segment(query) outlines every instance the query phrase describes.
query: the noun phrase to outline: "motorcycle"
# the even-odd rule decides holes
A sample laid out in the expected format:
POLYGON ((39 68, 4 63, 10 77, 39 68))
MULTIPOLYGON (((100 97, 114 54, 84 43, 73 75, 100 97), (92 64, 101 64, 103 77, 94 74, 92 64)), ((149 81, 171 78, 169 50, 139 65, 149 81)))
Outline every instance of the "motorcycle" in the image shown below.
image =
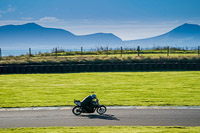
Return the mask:
POLYGON ((106 108, 104 105, 100 105, 99 102, 99 101, 97 98, 96 101, 93 101, 93 105, 94 105, 93 109, 91 110, 86 109, 81 106, 81 102, 78 100, 74 100, 74 102, 76 105, 72 110, 73 114, 76 115, 80 115, 82 113, 94 113, 96 109, 96 112, 101 115, 105 113, 107 109, 106 108))

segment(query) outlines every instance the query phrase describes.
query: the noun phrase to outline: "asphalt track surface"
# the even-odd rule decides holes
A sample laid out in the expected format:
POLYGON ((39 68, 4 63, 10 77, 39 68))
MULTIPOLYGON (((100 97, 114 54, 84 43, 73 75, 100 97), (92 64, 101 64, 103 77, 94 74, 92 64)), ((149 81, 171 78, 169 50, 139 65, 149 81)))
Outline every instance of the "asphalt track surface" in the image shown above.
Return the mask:
POLYGON ((81 114, 80 116, 76 116, 72 114, 71 109, 65 110, 40 110, 18 111, 0 111, 0 128, 26 127, 38 127, 61 126, 200 126, 200 109, 108 109, 105 115, 98 115, 97 113, 91 114, 81 114))

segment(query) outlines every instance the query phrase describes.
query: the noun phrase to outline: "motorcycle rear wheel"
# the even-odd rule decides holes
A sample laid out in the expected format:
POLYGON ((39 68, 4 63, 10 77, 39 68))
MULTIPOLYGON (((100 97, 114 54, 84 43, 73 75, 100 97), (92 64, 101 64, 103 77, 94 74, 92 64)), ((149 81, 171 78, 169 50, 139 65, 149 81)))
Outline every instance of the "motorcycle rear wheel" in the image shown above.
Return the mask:
POLYGON ((104 105, 102 105, 97 108, 97 113, 101 115, 105 113, 107 109, 106 108, 104 105))
POLYGON ((79 106, 75 106, 72 110, 73 114, 76 115, 80 115, 81 113, 81 107, 79 106))

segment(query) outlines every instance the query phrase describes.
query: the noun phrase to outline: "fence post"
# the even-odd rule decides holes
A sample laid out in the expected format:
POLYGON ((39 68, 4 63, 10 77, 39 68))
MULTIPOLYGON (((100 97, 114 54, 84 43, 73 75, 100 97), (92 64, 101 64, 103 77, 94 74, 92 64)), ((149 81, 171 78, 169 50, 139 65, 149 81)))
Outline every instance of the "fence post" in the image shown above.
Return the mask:
POLYGON ((198 46, 198 57, 200 54, 200 46, 198 46))
POLYGON ((55 49, 55 54, 57 59, 57 46, 55 49))
POLYGON ((122 45, 121 47, 121 56, 122 58, 123 50, 122 45))
POLYGON ((107 52, 107 57, 108 55, 108 46, 106 50, 107 52))
POLYGON ((138 56, 140 56, 140 47, 139 45, 137 49, 138 53, 138 56))
POLYGON ((81 47, 81 57, 83 54, 83 47, 81 47))
POLYGON ((0 61, 2 58, 2 52, 0 47, 0 61))
POLYGON ((29 48, 29 57, 31 57, 31 48, 29 48))
POLYGON ((170 53, 169 47, 168 45, 167 50, 167 56, 169 56, 169 51, 170 53))

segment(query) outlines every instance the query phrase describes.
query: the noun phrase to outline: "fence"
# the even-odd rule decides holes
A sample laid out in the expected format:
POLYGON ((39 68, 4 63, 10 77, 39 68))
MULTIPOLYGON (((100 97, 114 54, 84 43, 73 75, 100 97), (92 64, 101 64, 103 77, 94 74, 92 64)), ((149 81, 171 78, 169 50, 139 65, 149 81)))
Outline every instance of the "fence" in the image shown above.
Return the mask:
POLYGON ((200 69, 200 63, 122 63, 124 64, 116 63, 109 63, 105 64, 67 64, 47 65, 1 65, 0 68, 0 74, 15 74, 22 73, 22 74, 29 73, 64 73, 83 72, 107 72, 126 71, 174 71, 181 70, 179 71, 188 70, 199 71, 200 69))
MULTIPOLYGON (((27 49, 28 50, 23 51, 23 55, 28 55, 28 57, 31 57, 35 55, 48 56, 60 56, 79 55, 108 55, 113 55, 111 54, 117 55, 117 54, 121 56, 121 57, 126 54, 135 54, 138 56, 140 56, 146 54, 163 54, 167 56, 170 56, 170 54, 193 54, 200 55, 200 46, 191 48, 185 47, 187 48, 173 47, 160 47, 146 48, 142 48, 139 46, 136 48, 122 48, 124 47, 116 48, 112 48, 104 47, 93 49, 85 49, 85 51, 83 47, 79 48, 81 49, 71 50, 65 50, 61 48, 57 47, 52 49, 53 50, 47 50, 50 52, 44 52, 45 50, 42 52, 39 50, 35 51, 35 54, 31 48, 27 49)), ((0 59, 2 59, 4 51, 0 48, 0 59)), ((11 54, 7 55, 4 56, 6 56, 13 55, 11 54)), ((19 53, 18 55, 20 55, 19 53)))

